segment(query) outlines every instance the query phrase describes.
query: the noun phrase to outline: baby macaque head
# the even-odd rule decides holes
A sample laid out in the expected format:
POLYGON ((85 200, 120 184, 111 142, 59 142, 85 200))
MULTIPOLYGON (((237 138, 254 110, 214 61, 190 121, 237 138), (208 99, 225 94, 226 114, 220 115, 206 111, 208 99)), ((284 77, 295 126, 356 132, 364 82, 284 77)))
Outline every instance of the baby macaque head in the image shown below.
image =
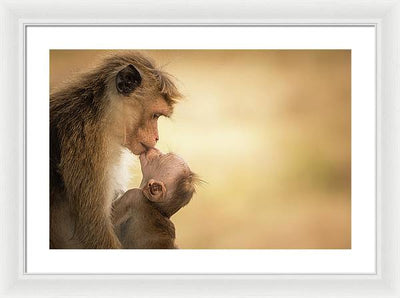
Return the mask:
POLYGON ((179 209, 188 204, 190 200, 195 192, 195 185, 197 180, 197 176, 190 169, 184 160, 175 154, 171 153, 163 154, 157 149, 151 148, 140 156, 140 160, 143 177, 140 187, 145 197, 152 202, 164 213, 169 217, 176 213, 179 209))

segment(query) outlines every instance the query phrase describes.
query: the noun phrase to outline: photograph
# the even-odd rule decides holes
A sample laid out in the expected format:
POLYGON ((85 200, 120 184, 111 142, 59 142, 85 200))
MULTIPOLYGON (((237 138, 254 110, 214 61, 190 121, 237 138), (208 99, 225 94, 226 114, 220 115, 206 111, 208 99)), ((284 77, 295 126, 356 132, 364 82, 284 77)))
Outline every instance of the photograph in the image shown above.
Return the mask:
POLYGON ((49 212, 49 249, 352 249, 351 219, 351 114, 351 67, 352 51, 348 49, 156 49, 95 50, 91 49, 50 49, 49 54, 50 77, 49 120, 49 212))

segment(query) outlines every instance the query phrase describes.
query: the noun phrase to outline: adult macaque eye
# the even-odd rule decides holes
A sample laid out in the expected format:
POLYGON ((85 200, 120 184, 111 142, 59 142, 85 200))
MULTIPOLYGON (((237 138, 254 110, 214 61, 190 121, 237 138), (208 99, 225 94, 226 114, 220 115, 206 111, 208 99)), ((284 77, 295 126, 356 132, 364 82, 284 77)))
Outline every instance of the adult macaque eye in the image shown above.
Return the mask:
POLYGON ((152 115, 152 119, 158 119, 161 115, 162 114, 156 113, 152 115))

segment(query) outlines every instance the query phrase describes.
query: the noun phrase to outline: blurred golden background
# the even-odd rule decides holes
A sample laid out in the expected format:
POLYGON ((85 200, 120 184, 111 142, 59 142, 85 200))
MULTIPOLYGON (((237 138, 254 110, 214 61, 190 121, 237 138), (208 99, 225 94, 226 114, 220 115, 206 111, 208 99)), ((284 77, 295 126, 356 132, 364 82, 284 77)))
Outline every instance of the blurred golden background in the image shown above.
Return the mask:
MULTIPOLYGON (((351 248, 351 52, 347 50, 145 50, 146 54, 154 59, 156 63, 175 77, 185 100, 177 105, 172 119, 159 119, 160 140, 157 147, 163 151, 172 151, 182 156, 194 172, 207 182, 200 186, 191 203, 172 217, 177 233, 177 243, 180 248, 242 248, 274 249, 297 248, 351 248)), ((50 87, 54 87, 75 72, 84 70, 107 51, 93 50, 51 50, 50 55, 50 87)), ((141 179, 139 164, 133 171, 132 187, 137 187, 141 179)))

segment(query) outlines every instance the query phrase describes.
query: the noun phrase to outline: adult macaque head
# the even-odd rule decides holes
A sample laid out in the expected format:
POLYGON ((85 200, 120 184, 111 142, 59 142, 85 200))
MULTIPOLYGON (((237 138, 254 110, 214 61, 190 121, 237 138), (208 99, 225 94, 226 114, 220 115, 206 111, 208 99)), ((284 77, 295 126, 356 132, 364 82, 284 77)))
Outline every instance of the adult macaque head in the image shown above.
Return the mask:
POLYGON ((124 130, 123 143, 131 152, 137 155, 141 154, 149 148, 154 147, 159 139, 158 128, 158 118, 161 116, 169 117, 173 111, 173 104, 180 95, 176 88, 170 80, 167 74, 153 68, 149 68, 146 64, 137 63, 136 66, 130 64, 119 70, 115 78, 115 92, 122 102, 122 107, 119 107, 124 117, 122 118, 124 130), (160 97, 160 89, 166 91, 160 97), (155 82, 162 84, 161 86, 153 84, 155 82))
POLYGON ((196 175, 192 172, 184 160, 178 156, 172 153, 163 154, 157 149, 151 148, 146 152, 141 154, 140 159, 143 177, 141 185, 142 190, 145 197, 156 204, 157 208, 169 217, 175 213, 189 202, 195 192, 195 185, 198 179, 196 175))

